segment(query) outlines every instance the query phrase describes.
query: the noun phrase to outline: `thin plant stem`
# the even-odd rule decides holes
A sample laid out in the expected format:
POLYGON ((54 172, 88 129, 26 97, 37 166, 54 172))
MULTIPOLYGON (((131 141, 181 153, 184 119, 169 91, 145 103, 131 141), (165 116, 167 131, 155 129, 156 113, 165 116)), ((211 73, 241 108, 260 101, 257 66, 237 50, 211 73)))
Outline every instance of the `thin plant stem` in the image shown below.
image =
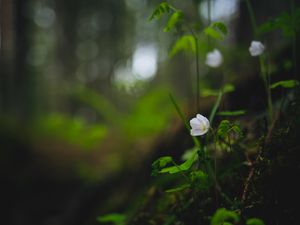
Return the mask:
POLYGON ((199 51, 198 40, 196 36, 194 35, 195 46, 196 50, 196 111, 198 112, 200 110, 199 105, 200 90, 199 83, 200 85, 200 80, 199 63, 199 51))
MULTIPOLYGON (((208 22, 207 26, 210 26, 211 22, 211 0, 207 0, 207 22, 208 22)), ((209 35, 207 35, 207 40, 209 48, 211 47, 211 39, 209 35)))
POLYGON ((195 97, 196 105, 196 111, 197 113, 200 109, 199 105, 200 91, 200 86, 199 88, 200 80, 199 62, 199 47, 197 35, 193 32, 193 30, 189 25, 187 22, 186 25, 187 27, 194 39, 195 45, 195 51, 196 69, 196 99, 195 97))
POLYGON ((267 99, 268 117, 268 122, 270 125, 272 120, 273 114, 273 108, 271 92, 270 85, 271 82, 270 79, 269 71, 265 63, 263 56, 259 56, 260 67, 261 75, 262 78, 264 83, 266 95, 267 95, 267 99))
MULTIPOLYGON (((270 126, 272 120, 273 114, 273 108, 271 92, 270 85, 270 75, 264 60, 263 56, 260 55, 259 57, 259 61, 260 65, 261 76, 263 80, 267 97, 268 118, 268 122, 270 126)), ((246 0, 246 3, 248 11, 250 17, 251 23, 255 39, 257 36, 257 28, 256 21, 253 8, 250 2, 250 0, 246 0)))
POLYGON ((190 179, 189 178, 185 173, 183 170, 181 170, 180 166, 174 161, 172 160, 173 165, 179 170, 181 175, 186 179, 188 183, 190 183, 190 179))
POLYGON ((217 99, 214 105, 210 115, 209 118, 210 123, 211 125, 213 121, 217 110, 218 109, 222 99, 223 91, 220 91, 218 94, 217 99))
POLYGON ((293 76, 296 77, 297 75, 297 34, 296 29, 295 12, 295 4, 294 0, 290 0, 291 9, 292 25, 293 29, 292 44, 292 48, 293 66, 293 76))
POLYGON ((210 25, 211 21, 211 0, 207 0, 207 8, 208 22, 210 25))
POLYGON ((193 30, 189 25, 190 24, 186 23, 185 24, 187 28, 190 32, 194 39, 195 45, 195 51, 196 69, 196 99, 195 97, 196 105, 196 111, 197 113, 200 109, 199 105, 200 95, 200 85, 199 87, 200 82, 200 78, 199 63, 199 47, 197 35, 195 34, 193 30))
POLYGON ((250 0, 246 0, 246 3, 249 15, 251 21, 251 25, 254 33, 254 37, 258 36, 257 35, 257 28, 256 21, 253 8, 250 2, 250 0))
MULTIPOLYGON (((190 132, 191 127, 190 127, 185 118, 177 103, 174 98, 170 93, 169 96, 173 105, 177 112, 180 118, 184 124, 187 130, 190 132)), ((192 136, 193 141, 195 145, 195 146, 199 148, 200 147, 200 143, 196 137, 194 136, 192 136)))

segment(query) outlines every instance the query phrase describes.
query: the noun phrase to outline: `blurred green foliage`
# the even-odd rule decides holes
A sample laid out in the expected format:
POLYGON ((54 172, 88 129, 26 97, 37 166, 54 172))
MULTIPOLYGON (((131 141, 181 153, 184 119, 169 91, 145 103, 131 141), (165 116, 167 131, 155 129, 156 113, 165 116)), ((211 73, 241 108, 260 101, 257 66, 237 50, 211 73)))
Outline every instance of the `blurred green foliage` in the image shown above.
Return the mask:
POLYGON ((37 118, 32 126, 33 134, 37 137, 45 137, 56 138, 74 145, 78 145, 84 149, 89 149, 100 143, 107 135, 107 126, 100 124, 96 124, 90 125, 85 122, 82 118, 71 118, 68 116, 56 113, 48 115, 44 115, 43 117, 37 118))

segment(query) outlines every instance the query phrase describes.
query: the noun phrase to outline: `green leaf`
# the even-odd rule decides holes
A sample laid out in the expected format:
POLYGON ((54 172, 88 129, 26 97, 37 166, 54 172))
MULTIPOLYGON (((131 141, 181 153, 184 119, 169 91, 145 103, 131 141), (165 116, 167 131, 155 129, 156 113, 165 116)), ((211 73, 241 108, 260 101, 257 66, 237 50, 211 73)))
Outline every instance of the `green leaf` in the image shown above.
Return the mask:
POLYGON ((184 184, 180 186, 179 187, 166 190, 167 193, 172 193, 184 190, 188 188, 190 188, 190 184, 184 184))
POLYGON ((217 40, 225 39, 224 38, 226 34, 228 33, 227 28, 224 23, 220 22, 214 22, 208 27, 204 29, 204 33, 209 36, 217 40))
POLYGON ((231 130, 232 130, 237 134, 240 136, 242 136, 242 132, 240 127, 238 125, 234 124, 233 126, 232 124, 231 130))
POLYGON ((163 14, 168 13, 169 13, 172 7, 166 2, 163 2, 161 3, 154 9, 152 13, 148 19, 150 21, 154 19, 160 19, 163 14))
POLYGON ((192 171, 190 174, 190 176, 193 187, 200 188, 205 188, 205 189, 209 187, 209 179, 208 174, 207 174, 204 172, 200 170, 196 171, 192 171))
POLYGON ((158 174, 162 168, 164 168, 167 164, 172 163, 174 162, 172 158, 173 157, 168 156, 164 156, 162 157, 161 157, 156 160, 152 163, 152 171, 151 175, 154 176, 158 175, 158 174))
POLYGON ((237 116, 244 115, 246 112, 246 110, 238 110, 236 111, 222 111, 217 113, 217 115, 222 116, 237 116))
POLYGON ((185 151, 181 157, 182 160, 187 160, 194 156, 195 152, 198 152, 196 151, 200 148, 196 147, 193 147, 193 148, 185 150, 185 151))
POLYGON ((231 127, 230 122, 227 120, 222 120, 219 125, 219 126, 217 130, 217 136, 220 137, 225 137, 228 133, 231 127))
POLYGON ((234 85, 230 84, 225 84, 223 87, 223 93, 229 93, 234 91, 235 89, 234 85))
POLYGON ((283 80, 285 81, 280 81, 272 84, 270 87, 270 89, 273 89, 278 87, 289 88, 293 88, 299 85, 299 81, 295 80, 283 80))
POLYGON ((218 96, 218 95, 220 91, 220 90, 211 89, 207 88, 202 88, 204 89, 200 89, 200 95, 203 97, 208 97, 215 96, 213 97, 217 96, 218 96))
POLYGON ((168 156, 163 156, 165 157, 161 157, 154 162, 153 164, 157 164, 160 166, 158 167, 163 167, 167 165, 167 164, 172 162, 173 161, 172 157, 168 156))
POLYGON ((168 173, 173 174, 189 170, 193 164, 197 159, 197 152, 195 152, 193 156, 189 159, 182 163, 182 164, 169 167, 164 168, 158 172, 162 173, 168 173))
POLYGON ((282 30, 283 36, 290 38, 294 36, 299 29, 300 25, 300 8, 297 8, 292 14, 288 12, 284 12, 275 18, 268 21, 262 24, 258 29, 258 33, 261 34, 267 33, 279 29, 277 30, 282 30))
POLYGON ((224 23, 220 22, 215 22, 211 25, 215 30, 219 30, 223 35, 227 35, 228 31, 226 25, 224 23))
POLYGON ((174 28, 177 24, 181 22, 183 15, 181 11, 177 11, 173 13, 169 19, 164 29, 162 30, 165 32, 167 32, 174 28))
POLYGON ((237 213, 233 211, 226 210, 225 208, 221 208, 216 211, 216 212, 213 216, 211 221, 211 225, 222 225, 227 223, 228 224, 232 224, 228 222, 238 223, 239 221, 239 217, 237 213))
POLYGON ((113 214, 109 214, 102 216, 97 217, 97 221, 101 223, 105 223, 110 222, 114 224, 115 225, 124 225, 125 223, 126 217, 124 215, 115 213, 111 213, 113 214))
POLYGON ((209 36, 215 39, 219 40, 223 39, 223 37, 222 33, 221 33, 217 31, 213 28, 211 27, 207 27, 206 29, 205 27, 204 33, 209 36))
POLYGON ((170 225, 174 224, 175 219, 176 221, 176 216, 172 214, 173 215, 168 216, 165 221, 162 225, 170 225))
POLYGON ((248 219, 246 222, 246 225, 264 225, 264 223, 261 219, 255 218, 250 218, 252 219, 248 219))
POLYGON ((230 84, 226 84, 220 89, 214 89, 204 88, 200 90, 200 95, 203 97, 218 96, 220 92, 221 90, 223 94, 225 93, 229 93, 234 91, 235 89, 234 85, 230 84))
POLYGON ((196 52, 196 45, 194 37, 191 35, 185 35, 181 37, 174 43, 174 44, 170 51, 169 56, 172 57, 177 54, 177 53, 182 51, 195 54, 196 52))
POLYGON ((240 127, 237 124, 231 123, 227 120, 222 120, 219 125, 218 129, 217 130, 217 137, 223 139, 231 132, 233 132, 239 135, 240 136, 242 136, 242 132, 240 127))

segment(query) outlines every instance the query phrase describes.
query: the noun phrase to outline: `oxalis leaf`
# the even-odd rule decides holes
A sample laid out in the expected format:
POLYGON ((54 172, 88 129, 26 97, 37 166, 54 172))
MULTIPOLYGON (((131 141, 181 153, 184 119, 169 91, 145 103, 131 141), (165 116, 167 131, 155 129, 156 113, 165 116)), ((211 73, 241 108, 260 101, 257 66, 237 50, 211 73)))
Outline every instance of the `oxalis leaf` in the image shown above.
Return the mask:
POLYGON ((261 219, 255 218, 251 218, 246 221, 246 225, 264 225, 264 223, 261 219))
POLYGON ((204 29, 204 33, 209 36, 217 40, 225 39, 224 38, 226 34, 228 33, 227 28, 224 23, 220 22, 214 22, 208 27, 204 29))
POLYGON ((198 156, 196 151, 191 158, 182 163, 182 164, 169 167, 164 168, 159 171, 159 173, 168 173, 173 174, 189 170, 193 164, 197 159, 198 156))
POLYGON ((235 124, 231 123, 227 120, 222 120, 220 123, 220 124, 217 130, 217 137, 220 138, 224 138, 227 134, 228 136, 229 132, 233 132, 239 135, 240 137, 242 134, 242 132, 239 126, 235 124))
POLYGON ((114 224, 115 225, 124 225, 125 223, 126 217, 124 215, 115 213, 111 213, 113 214, 109 214, 97 217, 97 221, 101 223, 105 223, 110 222, 114 224))
POLYGON ((169 13, 172 7, 166 2, 163 2, 161 3, 154 9, 152 13, 148 19, 150 21, 154 19, 160 19, 163 14, 168 13, 169 13))
POLYGON ((221 90, 223 94, 233 92, 235 89, 234 85, 230 84, 225 84, 221 89, 217 90, 218 89, 213 89, 205 88, 201 89, 200 94, 203 97, 218 96, 221 90))
POLYGON ((217 115, 224 116, 237 116, 244 115, 246 112, 246 110, 238 110, 236 111, 222 111, 217 113, 217 115))
POLYGON ((219 208, 213 216, 211 221, 211 225, 217 225, 232 224, 231 222, 235 223, 234 224, 239 222, 239 217, 237 213, 233 211, 228 210, 224 208, 219 208))
POLYGON ((190 52, 194 54, 196 53, 196 45, 194 37, 191 35, 185 35, 181 37, 174 43, 174 44, 169 54, 170 57, 172 57, 177 54, 177 53, 181 51, 190 52))
POLYGON ((174 162, 172 158, 173 157, 168 156, 164 156, 162 157, 161 157, 156 160, 152 163, 152 171, 151 175, 154 176, 158 175, 158 174, 161 170, 163 168, 168 164, 172 163, 174 162))
POLYGON ((278 87, 289 88, 293 88, 299 85, 299 81, 295 80, 283 80, 285 81, 280 81, 272 84, 270 87, 270 89, 273 89, 278 87))
POLYGON ((174 28, 177 24, 181 22, 183 15, 181 11, 177 11, 173 13, 169 19, 164 29, 162 30, 165 32, 167 32, 174 28))
POLYGON ((184 184, 182 185, 181 185, 178 187, 166 190, 167 193, 172 193, 184 190, 188 188, 190 188, 191 185, 189 184, 184 184))

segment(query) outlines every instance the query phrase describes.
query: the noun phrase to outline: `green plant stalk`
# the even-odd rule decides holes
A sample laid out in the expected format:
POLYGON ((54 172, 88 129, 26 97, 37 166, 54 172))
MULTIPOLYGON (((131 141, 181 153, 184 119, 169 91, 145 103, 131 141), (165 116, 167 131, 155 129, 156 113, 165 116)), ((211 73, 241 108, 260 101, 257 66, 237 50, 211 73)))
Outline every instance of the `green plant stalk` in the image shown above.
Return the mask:
POLYGON ((196 53, 195 52, 196 56, 196 111, 198 112, 200 110, 199 105, 200 87, 199 86, 200 80, 199 63, 199 51, 198 40, 196 36, 194 35, 193 35, 195 43, 196 53))
MULTIPOLYGON (((170 93, 169 96, 178 114, 185 126, 188 131, 190 132, 191 127, 190 127, 185 118, 177 103, 174 98, 170 93)), ((192 138, 194 143, 197 148, 200 148, 200 143, 197 138, 193 136, 192 138)))
POLYGON ((246 3, 247 7, 251 22, 251 25, 254 33, 254 37, 258 36, 257 35, 257 30, 256 21, 252 5, 251 6, 250 0, 246 0, 246 3))
MULTIPOLYGON (((262 56, 259 56, 259 60, 260 66, 261 76, 263 80, 267 97, 268 118, 268 122, 270 125, 272 120, 273 114, 273 107, 271 94, 270 83, 270 76, 268 71, 264 60, 262 56)), ((252 5, 251 6, 250 0, 246 0, 246 3, 250 18, 252 27, 254 34, 255 39, 257 36, 257 28, 256 21, 252 5)))
POLYGON ((273 108, 271 92, 270 83, 270 76, 268 71, 263 57, 261 56, 259 56, 260 68, 261 72, 261 76, 263 80, 265 88, 265 90, 267 97, 268 119, 268 123, 271 124, 273 116, 273 108))
POLYGON ((291 7, 292 25, 293 29, 292 44, 292 48, 293 66, 293 76, 296 77, 297 75, 297 34, 296 29, 295 12, 295 4, 294 0, 292 0, 290 1, 291 7))
MULTIPOLYGON (((233 201, 223 192, 217 180, 216 174, 212 166, 209 161, 208 161, 205 156, 204 163, 208 176, 210 179, 214 184, 216 191, 231 205, 233 205, 233 201)), ((204 154, 206 153, 205 148, 204 146, 203 149, 204 154)), ((198 157, 200 160, 200 152, 198 152, 198 157)))
POLYGON ((217 99, 210 114, 209 118, 210 124, 212 124, 217 111, 217 109, 218 109, 222 99, 223 93, 222 89, 218 94, 217 99))
POLYGON ((207 8, 208 22, 210 26, 211 20, 211 0, 207 0, 207 8))
POLYGON ((293 63, 293 69, 294 75, 292 76, 296 77, 297 75, 297 39, 296 32, 295 30, 292 38, 292 47, 293 63))
POLYGON ((199 47, 197 35, 193 32, 193 29, 188 25, 190 24, 186 23, 185 24, 187 28, 190 32, 194 39, 195 45, 195 51, 196 69, 196 99, 195 97, 196 105, 196 112, 198 112, 200 108, 199 106, 200 90, 200 85, 199 87, 200 82, 200 78, 199 63, 199 47))

